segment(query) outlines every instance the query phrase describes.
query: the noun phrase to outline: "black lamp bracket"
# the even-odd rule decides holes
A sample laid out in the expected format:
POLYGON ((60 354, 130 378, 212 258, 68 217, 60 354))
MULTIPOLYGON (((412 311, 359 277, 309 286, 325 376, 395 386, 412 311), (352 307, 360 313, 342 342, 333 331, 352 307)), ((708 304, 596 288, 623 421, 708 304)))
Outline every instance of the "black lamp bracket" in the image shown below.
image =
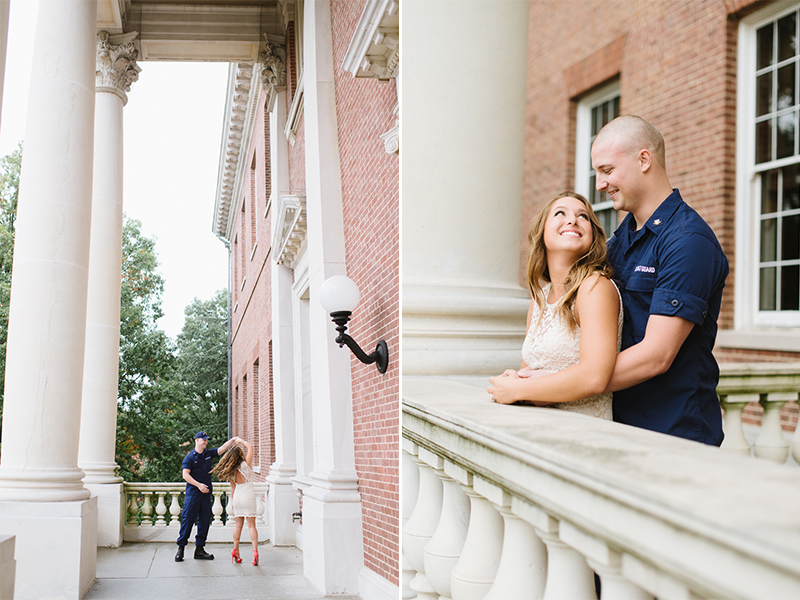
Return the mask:
POLYGON ((338 311, 330 313, 333 321, 336 325, 336 329, 339 334, 335 341, 340 348, 344 345, 348 346, 356 357, 364 364, 370 364, 375 363, 377 368, 380 373, 385 373, 388 367, 388 346, 384 340, 379 341, 375 351, 368 355, 363 351, 355 340, 346 333, 347 329, 347 324, 351 315, 351 311, 338 311))

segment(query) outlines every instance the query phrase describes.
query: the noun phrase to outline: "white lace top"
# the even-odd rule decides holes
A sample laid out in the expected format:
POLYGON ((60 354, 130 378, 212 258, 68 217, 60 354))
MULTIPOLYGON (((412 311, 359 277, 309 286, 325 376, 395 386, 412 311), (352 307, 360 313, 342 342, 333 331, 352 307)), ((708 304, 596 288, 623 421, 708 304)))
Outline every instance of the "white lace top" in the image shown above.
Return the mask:
POLYGON ((243 460, 239 467, 239 472, 241 472, 245 479, 245 483, 237 483, 233 495, 233 499, 232 506, 235 517, 255 517, 257 509, 253 483, 254 479, 254 474, 252 470, 246 462, 243 460))
MULTIPOLYGON (((533 303, 531 323, 522 347, 522 358, 530 368, 554 371, 560 371, 580 362, 580 330, 578 326, 573 334, 556 310, 557 304, 546 304, 544 313, 539 323, 539 304, 533 303)), ((606 393, 579 400, 554 404, 553 407, 580 413, 607 420, 612 420, 612 393, 606 393)), ((622 301, 620 297, 620 308, 618 320, 618 329, 617 352, 620 348, 623 319, 622 301)), ((551 284, 547 284, 543 289, 545 299, 549 294, 551 284)))

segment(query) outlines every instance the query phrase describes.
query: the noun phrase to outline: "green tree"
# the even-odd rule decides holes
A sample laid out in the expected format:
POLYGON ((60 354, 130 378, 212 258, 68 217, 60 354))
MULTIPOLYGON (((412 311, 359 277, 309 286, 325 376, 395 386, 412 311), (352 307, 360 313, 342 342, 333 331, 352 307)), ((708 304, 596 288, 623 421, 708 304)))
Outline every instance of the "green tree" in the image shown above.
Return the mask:
POLYGON ((2 407, 3 401, 8 319, 14 246, 14 237, 20 179, 22 152, 22 143, 20 142, 18 148, 10 154, 0 159, 0 424, 2 420, 2 407))
POLYGON ((120 475, 128 481, 168 481, 180 478, 180 446, 183 437, 177 428, 175 417, 180 407, 183 386, 176 375, 175 345, 166 334, 157 328, 157 320, 162 316, 161 301, 164 288, 164 278, 157 272, 158 262, 154 239, 142 235, 140 221, 126 218, 123 228, 123 251, 121 301, 119 384, 116 461, 120 466, 120 475))
POLYGON ((204 429, 215 442, 221 443, 228 436, 228 420, 227 317, 228 313, 227 290, 218 290, 211 299, 204 301, 195 298, 185 310, 185 321, 181 332, 177 338, 178 374, 183 385, 185 394, 182 418, 183 426, 191 433, 204 429))

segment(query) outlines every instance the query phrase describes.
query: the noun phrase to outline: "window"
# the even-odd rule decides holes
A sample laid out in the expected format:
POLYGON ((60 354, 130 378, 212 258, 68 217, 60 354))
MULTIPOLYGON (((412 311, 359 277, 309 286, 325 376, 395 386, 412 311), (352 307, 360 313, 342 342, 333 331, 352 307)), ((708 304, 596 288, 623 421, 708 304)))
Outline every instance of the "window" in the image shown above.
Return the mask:
POLYGON ((737 188, 737 241, 736 328, 768 326, 800 326, 800 149, 798 145, 798 117, 800 110, 800 97, 798 90, 800 4, 779 3, 744 19, 740 25, 737 148, 738 183, 737 188))
POLYGON ((619 81, 615 81, 588 95, 578 102, 576 118, 575 190, 589 199, 606 233, 610 237, 618 225, 617 211, 613 209, 612 203, 606 192, 598 192, 595 188, 596 176, 591 164, 591 145, 601 128, 620 114, 620 90, 619 81))

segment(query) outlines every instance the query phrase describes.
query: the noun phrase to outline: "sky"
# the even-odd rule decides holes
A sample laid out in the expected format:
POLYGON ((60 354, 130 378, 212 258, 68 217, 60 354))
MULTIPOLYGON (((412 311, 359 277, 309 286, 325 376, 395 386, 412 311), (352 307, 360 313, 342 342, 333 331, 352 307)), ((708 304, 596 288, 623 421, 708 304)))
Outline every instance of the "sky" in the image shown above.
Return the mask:
MULTIPOLYGON (((142 222, 143 234, 156 238, 156 248, 165 285, 162 305, 165 315, 157 324, 173 339, 182 329, 185 308, 195 298, 210 299, 217 290, 228 288, 228 250, 212 231, 214 206, 224 112, 228 65, 221 63, 172 63, 140 61, 139 81, 133 83, 124 112, 124 170, 123 201, 125 214, 142 222)), ((24 137, 30 73, 38 0, 12 0, 0 127, 0 157, 10 154, 24 137)))

